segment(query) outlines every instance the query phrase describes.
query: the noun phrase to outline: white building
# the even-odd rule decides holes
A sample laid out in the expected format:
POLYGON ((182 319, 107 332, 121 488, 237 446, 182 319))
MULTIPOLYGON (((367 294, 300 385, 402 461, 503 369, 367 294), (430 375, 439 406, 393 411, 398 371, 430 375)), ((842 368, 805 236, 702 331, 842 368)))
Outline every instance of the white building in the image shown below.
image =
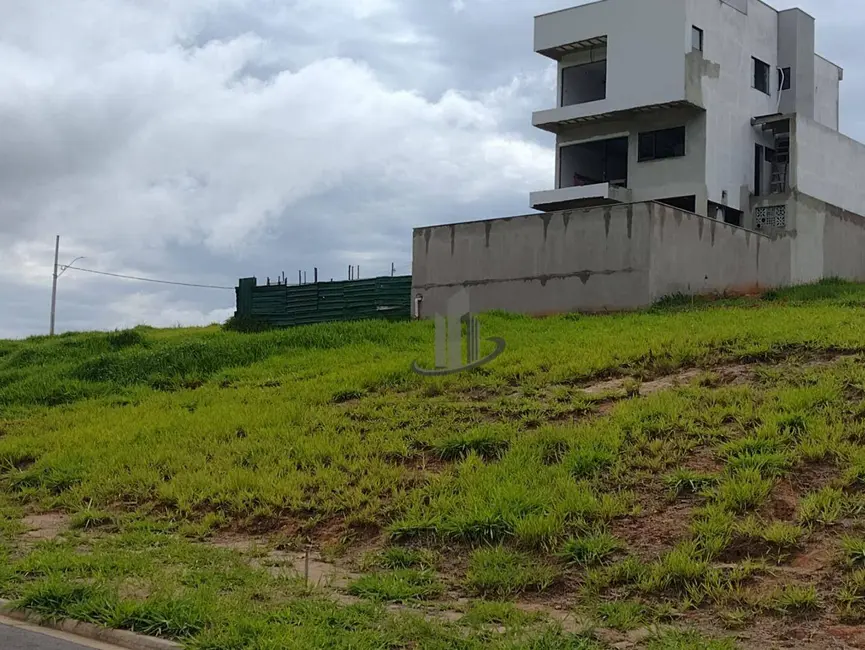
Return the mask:
POLYGON ((535 17, 535 51, 558 62, 557 106, 532 114, 533 125, 556 135, 556 176, 553 189, 531 193, 531 206, 541 213, 415 228, 413 239, 413 290, 419 314, 443 313, 454 291, 469 290, 473 311, 494 309, 536 314, 641 308, 669 295, 715 293, 738 294, 835 277, 865 282, 865 146, 839 133, 840 67, 814 53, 815 19, 798 9, 777 11, 760 0, 604 0, 535 17))
POLYGON ((547 211, 617 202, 625 203, 654 200, 751 229, 796 229, 796 207, 787 204, 795 192, 857 214, 865 214, 865 147, 839 133, 839 91, 843 70, 814 52, 815 19, 799 9, 777 11, 760 0, 603 0, 535 18, 535 51, 558 62, 557 107, 533 113, 533 126, 556 134, 556 189, 531 194, 531 207, 547 211))

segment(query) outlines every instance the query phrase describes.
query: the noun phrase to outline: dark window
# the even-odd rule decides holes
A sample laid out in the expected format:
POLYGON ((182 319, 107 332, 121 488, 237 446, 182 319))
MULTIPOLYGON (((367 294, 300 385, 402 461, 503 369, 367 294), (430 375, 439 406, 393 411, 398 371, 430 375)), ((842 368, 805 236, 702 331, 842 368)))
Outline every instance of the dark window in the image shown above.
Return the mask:
POLYGON ((755 146, 754 183, 754 192, 755 196, 759 196, 762 194, 763 162, 765 154, 762 145, 756 144, 755 146))
POLYGON ((791 67, 786 67, 778 70, 779 84, 780 90, 787 90, 791 89, 792 82, 791 77, 791 67))
POLYGON ((692 51, 698 51, 703 52, 704 38, 704 33, 702 29, 692 26, 692 51))
POLYGON ((770 66, 766 63, 753 57, 753 87, 770 96, 770 66))
POLYGON ((648 132, 639 134, 638 151, 638 162, 685 156, 685 146, 686 130, 684 126, 675 128, 648 132))
POLYGON ((657 202, 682 210, 693 213, 696 211, 696 196, 690 195, 691 196, 676 197, 672 197, 658 200, 657 202))

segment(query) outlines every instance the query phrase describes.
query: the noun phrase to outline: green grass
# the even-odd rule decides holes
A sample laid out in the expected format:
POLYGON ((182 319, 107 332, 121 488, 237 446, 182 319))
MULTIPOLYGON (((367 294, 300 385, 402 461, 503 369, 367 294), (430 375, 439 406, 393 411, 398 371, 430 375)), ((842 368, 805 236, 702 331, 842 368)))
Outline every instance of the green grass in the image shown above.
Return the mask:
POLYGON ((554 584, 559 574, 555 567, 532 561, 530 556, 500 547, 475 549, 469 559, 469 567, 464 581, 468 589, 477 594, 499 597, 515 595, 527 591, 542 591, 554 584))
POLYGON ((390 572, 375 573, 361 577, 352 583, 349 587, 349 593, 353 595, 374 600, 390 602, 406 602, 414 600, 425 600, 437 597, 443 591, 443 587, 436 577, 434 572, 427 569, 423 570, 411 569, 397 569, 390 572))
POLYGON ((732 640, 726 639, 709 639, 695 631, 669 631, 661 634, 650 639, 647 645, 647 650, 735 650, 736 646, 732 640))
MULTIPOLYGON (((563 591, 582 594, 587 611, 620 629, 654 621, 664 608, 706 610, 747 630, 753 618, 813 613, 811 592, 784 591, 761 605, 751 597, 772 572, 753 561, 784 565, 826 536, 844 559, 823 568, 838 575, 816 592, 817 606, 854 620, 865 609, 861 543, 855 538, 865 505, 860 489, 865 483, 865 373, 859 361, 829 358, 865 352, 865 287, 829 282, 777 292, 770 299, 673 300, 642 313, 537 319, 499 314, 483 315, 484 330, 507 339, 508 349, 496 362, 474 372, 428 381, 409 370, 412 360, 432 364, 432 323, 346 323, 244 334, 220 329, 132 330, 0 342, 0 593, 42 611, 183 639, 196 649, 293 647, 377 648, 409 645, 433 648, 601 648, 602 643, 563 632, 549 621, 478 597, 533 601, 550 608, 563 591), (324 589, 308 589, 294 569, 273 566, 276 545, 295 550, 307 546, 360 575, 343 589, 364 601, 355 605, 334 603, 324 589), (70 527, 52 542, 23 537, 25 513, 68 513, 70 527), (644 381, 693 367, 704 371, 691 384, 643 396, 637 391, 644 381), (224 533, 255 536, 262 548, 248 554, 211 546, 224 533), (623 388, 588 396, 583 386, 615 377, 623 388), (749 366, 735 382, 719 366, 729 363, 749 366), (393 603, 424 604, 423 613, 387 609, 393 603), (464 620, 428 612, 465 608, 464 620)), ((646 642, 653 648, 732 647, 690 634, 671 633, 646 642)))
POLYGON ((703 472, 698 472, 685 468, 679 468, 664 478, 665 483, 675 495, 690 494, 697 494, 708 490, 717 484, 719 478, 715 475, 703 472))
POLYGON ((583 566, 588 566, 606 563, 614 553, 622 549, 622 543, 612 535, 606 532, 596 532, 586 534, 567 540, 561 550, 560 555, 568 564, 583 566))
POLYGON ((781 614, 801 614, 816 611, 820 606, 820 601, 816 588, 812 585, 786 585, 768 598, 767 606, 772 609, 781 614))

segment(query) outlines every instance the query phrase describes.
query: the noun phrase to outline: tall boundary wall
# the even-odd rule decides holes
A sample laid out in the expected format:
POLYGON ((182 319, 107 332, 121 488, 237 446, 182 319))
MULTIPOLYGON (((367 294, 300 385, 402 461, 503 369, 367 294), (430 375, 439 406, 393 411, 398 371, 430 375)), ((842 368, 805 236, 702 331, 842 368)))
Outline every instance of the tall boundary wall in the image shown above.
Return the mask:
POLYGON ((812 228, 768 236, 654 202, 626 204, 419 228, 413 232, 412 296, 420 299, 420 317, 446 312, 447 300, 461 288, 468 289, 473 312, 497 310, 538 315, 572 312, 599 312, 644 308, 663 297, 675 294, 742 293, 796 284, 803 275, 796 266, 803 263, 803 256, 794 252, 804 247, 814 252, 806 263, 814 267, 815 256, 820 259, 820 276, 865 280, 865 219, 798 194, 794 199, 800 224, 813 221, 812 228))

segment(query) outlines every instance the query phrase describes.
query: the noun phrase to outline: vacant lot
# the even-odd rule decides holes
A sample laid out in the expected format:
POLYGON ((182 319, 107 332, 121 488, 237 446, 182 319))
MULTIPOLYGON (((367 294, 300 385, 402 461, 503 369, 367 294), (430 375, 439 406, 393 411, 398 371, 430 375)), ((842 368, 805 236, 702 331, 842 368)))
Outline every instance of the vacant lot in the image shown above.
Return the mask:
POLYGON ((431 365, 433 332, 430 323, 339 324, 246 335, 218 330, 137 330, 0 342, 0 594, 35 610, 179 639, 193 649, 382 648, 688 649, 865 647, 865 507, 865 287, 830 282, 754 299, 707 302, 675 301, 640 314, 536 319, 499 315, 483 316, 483 333, 507 339, 507 351, 487 368, 444 379, 421 378, 409 370, 413 359, 431 365))

